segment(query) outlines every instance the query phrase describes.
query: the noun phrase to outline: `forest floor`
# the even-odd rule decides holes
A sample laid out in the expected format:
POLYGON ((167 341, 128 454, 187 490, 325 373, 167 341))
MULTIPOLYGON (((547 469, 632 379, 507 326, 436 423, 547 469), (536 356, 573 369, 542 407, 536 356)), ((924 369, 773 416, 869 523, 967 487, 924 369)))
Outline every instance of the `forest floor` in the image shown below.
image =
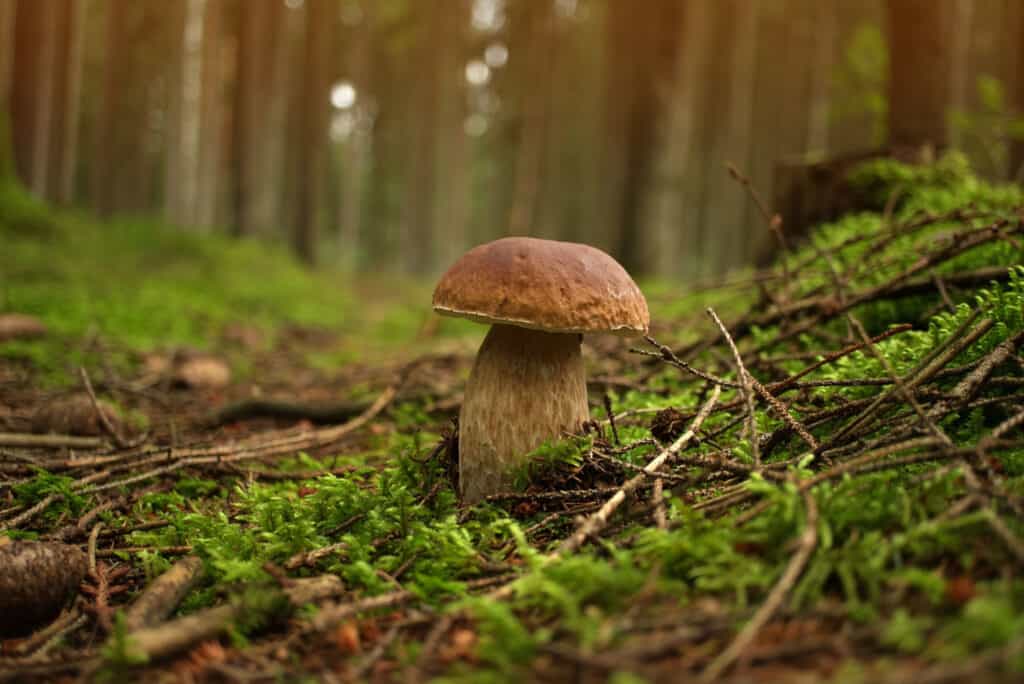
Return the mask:
POLYGON ((1024 671, 1024 231, 1021 190, 981 183, 954 156, 922 169, 881 161, 856 170, 854 181, 878 206, 822 228, 766 272, 738 274, 711 288, 642 284, 653 310, 650 339, 588 338, 584 346, 593 421, 586 432, 537 449, 512 490, 473 507, 460 505, 451 486, 461 392, 484 329, 431 314, 428 287, 304 272, 272 248, 180 233, 129 220, 109 225, 39 207, 12 188, 0 193, 0 681, 680 681, 1018 681, 1024 671))

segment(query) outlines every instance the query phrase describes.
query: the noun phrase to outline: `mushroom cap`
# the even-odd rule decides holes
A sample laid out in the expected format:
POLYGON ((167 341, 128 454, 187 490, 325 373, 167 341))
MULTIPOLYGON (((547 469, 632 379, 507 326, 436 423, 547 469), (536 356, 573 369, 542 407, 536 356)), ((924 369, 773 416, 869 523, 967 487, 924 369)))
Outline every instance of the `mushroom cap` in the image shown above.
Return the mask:
POLYGON ((465 318, 488 324, 504 324, 557 333, 590 333, 607 332, 622 335, 646 334, 649 324, 649 311, 643 294, 623 267, 605 252, 588 245, 526 237, 507 237, 475 247, 462 256, 440 279, 433 296, 433 309, 440 314, 465 318))

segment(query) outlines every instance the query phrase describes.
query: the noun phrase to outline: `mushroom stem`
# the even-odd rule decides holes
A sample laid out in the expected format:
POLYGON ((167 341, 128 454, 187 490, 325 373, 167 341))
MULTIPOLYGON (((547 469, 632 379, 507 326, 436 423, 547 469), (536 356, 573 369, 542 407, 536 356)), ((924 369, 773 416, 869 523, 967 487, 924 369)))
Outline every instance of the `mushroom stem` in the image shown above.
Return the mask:
POLYGON ((459 442, 459 489, 464 502, 475 503, 487 496, 508 489, 514 469, 525 461, 526 456, 544 442, 559 438, 565 432, 577 432, 589 417, 585 371, 581 353, 581 335, 576 333, 549 333, 514 326, 497 324, 492 326, 479 351, 467 385, 460 417, 459 442))

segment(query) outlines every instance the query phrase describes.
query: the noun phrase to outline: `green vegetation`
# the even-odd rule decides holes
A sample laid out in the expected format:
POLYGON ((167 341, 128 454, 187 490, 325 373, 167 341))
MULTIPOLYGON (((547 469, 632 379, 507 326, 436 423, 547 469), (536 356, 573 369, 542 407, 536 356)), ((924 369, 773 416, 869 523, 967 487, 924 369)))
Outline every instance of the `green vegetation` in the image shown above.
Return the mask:
MULTIPOLYGON (((1024 521, 1015 514, 1024 495, 1024 446, 1005 422, 1019 411, 1022 368, 1018 349, 965 401, 954 401, 970 370, 1024 331, 1024 252, 1016 211, 1024 202, 1020 188, 991 186, 974 177, 960 157, 950 156, 925 169, 885 161, 864 165, 851 179, 881 207, 820 228, 809 243, 786 257, 791 276, 774 293, 791 303, 812 302, 798 312, 815 323, 799 333, 763 301, 732 327, 754 375, 768 386, 843 347, 859 322, 874 336, 909 323, 897 333, 808 373, 800 390, 776 394, 819 443, 828 444, 873 398, 900 391, 881 382, 894 373, 909 384, 943 350, 954 349, 938 371, 915 386, 916 398, 950 444, 937 448, 915 408, 903 400, 882 403, 854 441, 813 453, 776 412, 760 405, 755 418, 764 470, 737 479, 718 466, 757 470, 737 388, 727 386, 696 443, 666 481, 666 526, 653 527, 645 496, 627 503, 600 538, 564 558, 547 556, 572 530, 574 518, 527 496, 461 510, 449 484, 439 421, 422 402, 404 401, 391 408, 392 430, 326 459, 300 454, 275 464, 278 473, 350 467, 350 472, 311 479, 258 481, 242 475, 211 480, 199 471, 177 475, 173 488, 147 493, 125 514, 103 514, 110 528, 160 516, 168 526, 129 534, 126 543, 153 549, 133 558, 151 578, 170 565, 159 549, 188 545, 205 560, 209 576, 180 609, 193 611, 270 580, 268 562, 299 576, 337 573, 354 597, 388 593, 399 583, 428 606, 443 612, 464 611, 478 636, 471 663, 457 660, 446 669, 447 681, 525 679, 547 648, 569 649, 583 659, 622 652, 651 636, 636 626, 641 615, 691 627, 718 653, 779 581, 812 524, 815 534, 808 561, 784 595, 780 615, 801 615, 827 633, 836 619, 850 626, 877 657, 916 656, 924 663, 963 660, 984 651, 1019 646, 1024 638, 1024 579, 1014 543, 1024 538, 1024 521), (469 591, 467 582, 499 572, 517 572, 508 600, 497 601, 469 591), (836 465, 893 445, 905 446, 831 477, 836 465), (897 289, 936 278, 949 279, 945 302, 933 286, 897 289), (304 560, 302 555, 333 545, 335 552, 304 560), (844 406, 855 410, 822 417, 824 409, 844 406), (834 314, 849 300, 852 319, 834 314)), ((83 333, 97 314, 126 345, 157 345, 169 335, 200 343, 214 326, 238 318, 311 321, 344 326, 344 308, 317 298, 298 304, 324 283, 253 245, 229 246, 128 223, 115 225, 102 250, 84 221, 70 217, 60 223, 59 237, 18 242, 3 263, 19 270, 5 288, 8 306, 40 314, 67 339, 83 333), (117 304, 92 299, 105 288, 147 269, 153 277, 117 304), (135 255, 98 270, 87 260, 100 259, 115 243, 135 255), (150 270, 141 261, 156 241, 176 257, 150 270), (241 277, 254 263, 268 276, 254 284, 241 277), (59 253, 52 259, 40 257, 47 244, 59 253)), ((518 480, 525 489, 619 485, 660 448, 650 440, 649 414, 633 412, 617 422, 621 450, 610 444, 608 430, 544 446, 518 480)), ((675 407, 690 417, 707 398, 706 383, 670 366, 631 354, 609 364, 637 387, 610 395, 615 411, 675 407)), ((664 318, 696 320, 707 298, 657 304, 664 340, 675 348, 718 335, 708 323, 677 327, 664 318)), ((28 506, 55 492, 64 498, 58 513, 80 513, 98 500, 74 491, 68 478, 42 473, 14 490, 18 505, 28 506)), ((687 360, 729 382, 739 379, 720 343, 687 360)), ((393 658, 412 663, 423 635, 411 631, 393 648, 393 658)), ((107 647, 113 661, 129 660, 123 633, 107 647)), ((734 309, 752 301, 749 291, 736 290, 734 309)), ((1019 648, 1006 666, 1024 670, 1019 648)), ((263 624, 239 626, 240 633, 259 634, 263 624)))
MULTIPOLYGON (((108 360, 125 366, 140 352, 184 346, 212 349, 227 324, 242 324, 262 330, 271 346, 276 332, 293 325, 364 335, 358 350, 350 346, 310 352, 310 360, 329 369, 384 349, 394 350, 410 343, 429 316, 429 291, 420 284, 395 280, 372 282, 357 291, 349 276, 335 272, 310 272, 294 261, 283 248, 255 240, 234 240, 221 235, 186 232, 145 219, 119 219, 108 224, 75 212, 53 212, 12 183, 0 184, 0 309, 38 316, 51 331, 44 341, 0 343, 0 356, 27 359, 53 383, 76 382, 75 366, 96 364, 95 346, 87 343, 98 336, 107 348, 108 360)), ((480 331, 448 320, 442 324, 442 334, 480 331)))

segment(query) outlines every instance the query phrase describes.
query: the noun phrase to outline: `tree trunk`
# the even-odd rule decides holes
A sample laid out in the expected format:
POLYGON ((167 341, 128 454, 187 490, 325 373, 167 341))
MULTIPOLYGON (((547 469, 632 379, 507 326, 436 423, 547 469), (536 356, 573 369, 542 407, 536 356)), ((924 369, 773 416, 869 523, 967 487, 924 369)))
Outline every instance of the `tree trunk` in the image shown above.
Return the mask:
POLYGON ((550 122, 551 95, 550 88, 552 68, 556 53, 551 2, 544 5, 535 2, 528 10, 527 44, 532 47, 521 72, 520 89, 522 116, 515 155, 514 182, 506 233, 510 235, 530 235, 536 232, 535 224, 542 182, 542 170, 543 154, 548 141, 550 122))
POLYGON ((663 119, 666 84, 671 83, 678 45, 679 3, 654 0, 640 4, 610 3, 607 21, 609 51, 607 65, 609 78, 605 105, 610 111, 610 128, 605 135, 612 155, 607 160, 615 177, 609 181, 610 187, 620 187, 618 195, 610 198, 609 216, 615 221, 617 231, 612 251, 627 269, 636 272, 651 272, 659 246, 651 243, 643 228, 647 188, 654 174, 656 135, 663 119))
POLYGON ((130 0, 109 0, 107 7, 108 13, 105 40, 107 45, 105 61, 103 68, 103 99, 98 123, 93 143, 92 197, 94 206, 101 216, 111 216, 116 208, 116 159, 120 150, 119 122, 118 117, 122 109, 123 85, 127 72, 127 16, 130 0))
MULTIPOLYGON (((971 63, 970 57, 971 39, 974 20, 974 0, 953 0, 953 24, 957 29, 950 32, 950 64, 948 106, 953 111, 966 112, 969 108, 970 97, 973 84, 970 83, 971 63)), ((955 147, 960 148, 963 142, 960 129, 955 127, 948 132, 950 143, 955 147)))
POLYGON ((281 135, 273 136, 275 107, 280 99, 275 76, 279 70, 284 4, 262 0, 238 9, 236 70, 232 135, 232 186, 233 234, 238 235, 269 234, 273 223, 273 197, 277 194, 271 176, 273 147, 281 135))
POLYGON ((672 70, 665 116, 657 137, 658 157, 647 193, 647 227, 651 241, 659 247, 651 265, 654 272, 662 276, 672 277, 694 273, 699 266, 700 255, 690 248, 699 231, 697 221, 699 200, 692 177, 695 169, 699 126, 698 106, 712 52, 713 8, 708 2, 686 2, 684 14, 676 25, 681 34, 681 43, 672 70))
POLYGON ((725 164, 732 163, 744 174, 748 174, 754 109, 753 100, 756 72, 757 32, 761 0, 721 0, 718 4, 726 28, 717 48, 729 52, 717 61, 722 71, 716 82, 730 85, 720 97, 719 112, 724 107, 724 115, 713 130, 713 142, 708 159, 708 180, 703 225, 713 227, 714 237, 706 243, 708 248, 703 254, 707 273, 720 273, 745 263, 746 249, 751 241, 747 209, 749 202, 744 188, 728 175, 725 164))
POLYGON ((818 3, 815 7, 814 49, 811 79, 811 92, 809 101, 807 145, 807 149, 812 152, 824 153, 828 148, 829 125, 831 102, 831 85, 834 78, 834 59, 837 28, 836 7, 829 3, 818 3))
MULTIPOLYGON (((1016 38, 1016 51, 1012 57, 1017 65, 1016 74, 1016 82, 1013 86, 1012 95, 1014 114, 1019 117, 1024 115, 1024 10, 1018 7, 1016 24, 1013 28, 1013 33, 1016 38)), ((1024 181, 1024 140, 1013 140, 1010 151, 1009 172, 1011 179, 1020 182, 1024 181)))
POLYGON ((224 99, 224 84, 232 67, 223 40, 223 26, 226 7, 225 0, 206 0, 203 17, 202 41, 200 51, 198 126, 198 146, 196 164, 197 185, 193 221, 198 228, 209 228, 218 222, 219 192, 223 154, 222 146, 225 104, 224 99))
POLYGON ((57 38, 57 51, 54 65, 53 98, 52 143, 50 147, 48 188, 50 197, 61 204, 69 204, 73 201, 75 168, 77 161, 77 151, 82 69, 82 51, 84 3, 79 0, 51 0, 58 4, 58 25, 54 27, 57 38))
POLYGON ((327 79, 334 15, 331 11, 333 5, 330 0, 305 0, 305 37, 303 51, 301 81, 301 96, 298 103, 300 126, 297 154, 297 189, 293 240, 296 252, 303 261, 311 265, 316 262, 319 237, 319 214, 321 208, 327 137, 328 91, 327 79))
POLYGON ((14 174, 14 165, 9 113, 14 51, 16 0, 0 0, 0 184, 7 182, 14 174))
POLYGON ((888 134, 890 147, 895 151, 906 151, 915 156, 922 148, 929 147, 940 149, 947 145, 946 109, 949 102, 951 59, 951 19, 953 14, 950 0, 889 0, 887 7, 890 53, 888 134))
POLYGON ((350 114, 356 119, 352 132, 345 142, 341 151, 339 201, 337 212, 338 230, 338 250, 341 263, 349 270, 357 268, 362 250, 362 233, 368 168, 371 164, 371 149, 372 133, 368 125, 368 119, 372 116, 369 103, 372 91, 371 76, 374 18, 372 7, 368 4, 363 6, 361 19, 348 33, 349 44, 346 53, 345 74, 356 90, 357 100, 350 114))
POLYGON ((185 77, 186 31, 189 2, 184 1, 168 3, 168 21, 172 38, 166 59, 168 64, 164 133, 164 182, 163 197, 164 217, 170 223, 180 225, 187 221, 182 199, 183 179, 188 172, 186 162, 187 154, 183 139, 184 89, 185 77))
POLYGON ((58 5, 52 2, 20 3, 16 17, 15 57, 11 107, 16 168, 23 182, 39 197, 47 197, 48 167, 53 115, 53 85, 58 37, 52 26, 58 23, 58 5))
POLYGON ((468 24, 468 3, 458 2, 447 8, 442 18, 444 23, 439 43, 438 66, 438 108, 435 134, 439 142, 435 159, 434 174, 437 180, 434 223, 436 230, 437 252, 435 256, 443 267, 453 263, 466 249, 466 228, 469 194, 469 184, 466 136, 464 129, 466 93, 464 67, 466 61, 465 28, 468 24))
POLYGON ((0 108, 6 109, 10 93, 12 70, 14 60, 15 28, 17 0, 0 0, 0 108))
POLYGON ((417 38, 413 51, 417 73, 412 90, 412 102, 407 120, 410 130, 412 147, 408 159, 409 171, 405 181, 406 196, 402 226, 403 231, 402 250, 406 271, 417 274, 428 273, 434 266, 437 228, 435 210, 438 194, 437 157, 439 146, 436 141, 441 78, 439 54, 444 37, 444 16, 451 8, 452 0, 441 2, 417 4, 413 11, 417 19, 417 38))

